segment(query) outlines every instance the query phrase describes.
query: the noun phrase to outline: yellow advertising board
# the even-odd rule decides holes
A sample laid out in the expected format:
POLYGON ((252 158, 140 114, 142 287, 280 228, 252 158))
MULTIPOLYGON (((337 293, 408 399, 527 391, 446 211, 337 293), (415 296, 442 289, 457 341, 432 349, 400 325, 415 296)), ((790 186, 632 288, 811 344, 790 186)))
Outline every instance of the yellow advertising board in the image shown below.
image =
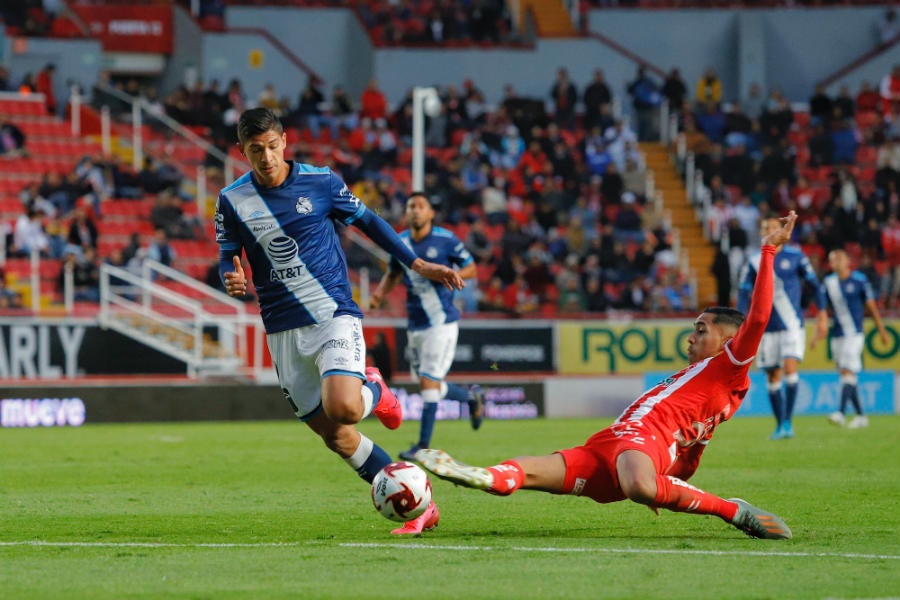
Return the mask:
MULTIPOLYGON (((687 341, 692 331, 689 320, 656 320, 636 321, 624 324, 604 321, 566 321, 558 323, 558 370, 560 374, 638 374, 650 371, 677 371, 687 364, 687 341)), ((900 370, 900 320, 886 320, 889 339, 887 346, 882 345, 874 327, 868 320, 863 362, 865 369, 900 370)), ((827 343, 819 343, 814 350, 807 350, 802 367, 813 370, 835 369, 827 343)), ((813 332, 812 319, 807 322, 807 340, 811 339, 813 332)))

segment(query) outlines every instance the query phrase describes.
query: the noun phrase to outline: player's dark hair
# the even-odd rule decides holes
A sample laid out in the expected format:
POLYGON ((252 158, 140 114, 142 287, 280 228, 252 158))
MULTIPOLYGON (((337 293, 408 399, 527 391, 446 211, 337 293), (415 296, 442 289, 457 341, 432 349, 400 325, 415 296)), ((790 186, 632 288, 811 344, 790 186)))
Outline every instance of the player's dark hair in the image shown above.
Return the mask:
POLYGON ((703 312, 714 315, 713 322, 715 324, 730 326, 736 329, 740 327, 745 318, 744 312, 728 307, 714 306, 705 308, 703 312))
POLYGON ((407 201, 411 200, 412 198, 419 197, 423 198, 427 202, 433 207, 434 204, 429 196, 423 191, 413 191, 408 195, 407 201))
POLYGON ((270 109, 263 107, 245 110, 241 115, 237 127, 237 134, 239 142, 243 145, 249 138, 266 132, 272 130, 280 135, 284 132, 283 125, 276 115, 270 109))

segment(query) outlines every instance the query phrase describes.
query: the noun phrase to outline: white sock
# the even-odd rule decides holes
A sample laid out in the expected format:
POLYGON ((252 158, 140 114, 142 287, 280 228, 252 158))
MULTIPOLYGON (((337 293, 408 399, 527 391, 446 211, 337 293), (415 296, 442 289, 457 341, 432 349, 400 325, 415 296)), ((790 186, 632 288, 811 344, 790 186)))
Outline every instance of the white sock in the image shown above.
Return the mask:
POLYGON ((349 466, 355 470, 360 469, 364 464, 371 454, 375 443, 364 435, 360 433, 360 442, 355 452, 349 457, 344 459, 349 466))
POLYGON ((373 409, 374 405, 374 396, 372 390, 368 388, 364 383, 361 389, 361 396, 363 401, 364 407, 363 418, 364 418, 370 415, 373 409))

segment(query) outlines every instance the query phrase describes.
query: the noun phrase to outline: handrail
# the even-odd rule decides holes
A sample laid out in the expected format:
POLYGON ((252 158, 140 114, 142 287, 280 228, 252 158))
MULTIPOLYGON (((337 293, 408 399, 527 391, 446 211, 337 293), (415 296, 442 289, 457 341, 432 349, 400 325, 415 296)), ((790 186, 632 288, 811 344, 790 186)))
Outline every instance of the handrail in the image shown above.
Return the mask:
POLYGON ((608 47, 617 53, 651 71, 664 79, 667 75, 666 71, 652 63, 605 35, 594 31, 589 31, 584 35, 595 39, 608 47))
POLYGON ((820 81, 816 85, 828 86, 849 73, 878 56, 895 47, 900 43, 900 34, 891 40, 882 43, 853 60, 848 63, 820 81))
POLYGON ((101 265, 99 319, 102 325, 124 332, 187 363, 189 372, 195 374, 210 367, 221 368, 221 360, 249 360, 246 327, 251 322, 242 303, 195 281, 178 271, 149 259, 144 261, 141 275, 109 264, 101 265), (219 302, 234 309, 234 314, 227 315, 210 311, 203 301, 186 297, 155 282, 150 275, 152 271, 181 282, 219 302), (190 344, 170 340, 166 342, 161 337, 133 324, 127 325, 127 315, 138 316, 148 322, 161 326, 190 340, 190 344), (220 353, 208 359, 204 339, 207 327, 218 327, 220 353), (181 317, 172 316, 154 306, 155 301, 182 310, 185 314, 181 317), (113 285, 113 277, 126 285, 113 285))
POLYGON ((182 272, 151 259, 145 259, 142 263, 142 270, 144 271, 146 280, 150 271, 155 271, 172 280, 186 285, 192 289, 205 295, 216 301, 234 308, 238 313, 242 315, 246 314, 246 305, 242 302, 182 272))
POLYGON ((265 39, 282 54, 285 58, 307 74, 311 79, 320 82, 325 82, 312 68, 296 55, 285 45, 268 31, 264 29, 251 27, 227 27, 224 32, 228 33, 258 35, 265 39))
MULTIPOLYGON (((217 148, 174 119, 164 114, 157 114, 153 113, 151 117, 162 122, 168 127, 211 154, 216 158, 224 162, 230 159, 228 155, 217 148)), ((138 104, 142 109, 147 110, 149 105, 144 98, 132 96, 113 87, 98 83, 96 87, 105 93, 132 105, 138 104)))

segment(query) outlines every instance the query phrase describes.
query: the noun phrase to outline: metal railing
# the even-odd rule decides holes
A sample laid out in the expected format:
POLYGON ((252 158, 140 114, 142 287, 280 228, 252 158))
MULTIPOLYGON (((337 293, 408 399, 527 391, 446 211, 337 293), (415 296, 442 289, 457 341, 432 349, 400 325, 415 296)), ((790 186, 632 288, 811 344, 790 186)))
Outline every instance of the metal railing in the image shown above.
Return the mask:
MULTIPOLYGON (((103 326, 117 331, 184 362, 190 376, 207 375, 253 377, 258 375, 252 366, 262 364, 248 354, 248 331, 254 324, 259 331, 257 316, 248 314, 244 304, 176 270, 151 260, 144 260, 140 274, 107 264, 101 266, 99 323, 103 326), (192 289, 201 298, 190 298, 158 283, 162 279, 168 279, 192 289)), ((261 344, 255 343, 255 348, 261 348, 261 344)))

